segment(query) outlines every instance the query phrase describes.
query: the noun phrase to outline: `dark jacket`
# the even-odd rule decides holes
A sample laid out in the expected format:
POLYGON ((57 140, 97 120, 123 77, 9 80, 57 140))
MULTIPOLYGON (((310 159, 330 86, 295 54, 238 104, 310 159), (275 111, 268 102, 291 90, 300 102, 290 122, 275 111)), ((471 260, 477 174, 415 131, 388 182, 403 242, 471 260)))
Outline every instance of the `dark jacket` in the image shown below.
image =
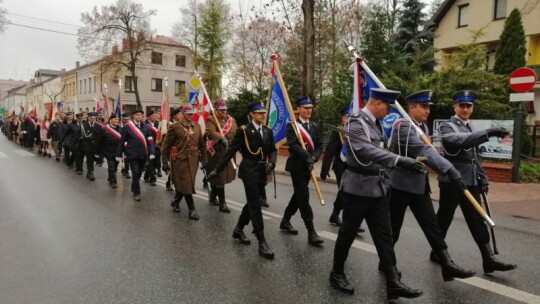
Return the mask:
POLYGON ((138 127, 134 122, 129 122, 123 126, 121 135, 120 143, 117 149, 117 157, 121 157, 123 153, 127 159, 147 159, 151 155, 155 155, 155 146, 153 138, 151 132, 144 122, 141 122, 138 127), (132 128, 137 128, 142 134, 143 138, 139 139, 138 132, 131 129, 132 128))
POLYGON ((103 133, 99 141, 98 146, 99 152, 98 154, 102 155, 107 158, 112 158, 116 157, 116 155, 121 136, 122 128, 118 125, 115 127, 111 127, 113 126, 106 124, 103 128, 103 133), (112 131, 107 131, 107 127, 117 132, 115 133, 112 131))
POLYGON ((99 150, 98 144, 103 133, 103 127, 95 121, 92 127, 89 122, 82 123, 81 136, 81 140, 82 148, 84 152, 98 154, 99 150))
POLYGON ((321 171, 321 175, 328 175, 331 166, 335 174, 342 174, 346 167, 346 163, 342 160, 340 155, 343 146, 342 139, 338 131, 332 131, 330 137, 329 141, 325 149, 323 159, 321 171))
POLYGON ((65 143, 63 144, 68 147, 73 151, 75 151, 81 149, 80 143, 81 133, 81 127, 82 123, 78 124, 75 120, 73 123, 67 125, 67 127, 64 131, 61 141, 65 143))
POLYGON ((50 124, 47 134, 47 138, 52 140, 53 141, 59 141, 62 137, 63 132, 64 128, 64 124, 62 122, 54 121, 50 124))
POLYGON ((291 123, 287 124, 287 144, 289 148, 289 156, 286 163, 285 170, 290 172, 310 174, 307 161, 309 157, 314 157, 316 162, 318 160, 322 152, 321 136, 318 128, 316 124, 310 121, 309 122, 309 130, 308 132, 312 139, 314 144, 314 151, 310 152, 302 148, 291 123))

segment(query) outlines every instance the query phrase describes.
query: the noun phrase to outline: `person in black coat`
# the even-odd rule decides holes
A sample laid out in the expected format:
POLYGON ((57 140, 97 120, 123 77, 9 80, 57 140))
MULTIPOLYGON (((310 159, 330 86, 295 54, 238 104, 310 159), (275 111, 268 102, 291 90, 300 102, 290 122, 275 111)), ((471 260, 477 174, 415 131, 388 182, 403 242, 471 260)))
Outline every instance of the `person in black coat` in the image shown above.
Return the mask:
POLYGON ((99 145, 98 143, 99 154, 104 156, 107 161, 108 169, 108 181, 111 188, 117 188, 117 183, 116 174, 119 162, 115 159, 117 151, 120 141, 122 129, 119 125, 119 118, 114 114, 112 114, 109 119, 108 123, 103 125, 103 134, 100 138, 99 145))
MULTIPOLYGON (((143 179, 148 182, 153 186, 156 186, 156 176, 162 176, 161 171, 161 151, 156 145, 156 158, 148 162, 143 179)), ((156 119, 156 115, 155 111, 148 111, 147 118, 145 122, 151 132, 155 144, 158 137, 159 132, 160 122, 156 119)))
POLYGON ((313 104, 310 98, 305 97, 300 99, 296 102, 297 109, 299 116, 297 120, 287 125, 287 143, 289 147, 289 157, 286 163, 285 170, 290 172, 294 191, 288 205, 285 210, 283 218, 280 224, 280 229, 290 234, 296 235, 299 232, 291 225, 290 220, 295 213, 299 209, 308 233, 308 243, 314 246, 319 246, 325 241, 316 234, 313 222, 313 212, 309 203, 309 191, 308 187, 311 177, 311 173, 313 166, 318 160, 322 152, 321 140, 321 136, 317 125, 309 120, 312 114, 313 104), (296 124, 299 133, 298 136, 302 136, 306 145, 306 150, 302 148, 292 123, 296 124))
POLYGON ((71 168, 74 160, 73 157, 73 153, 71 150, 69 142, 71 141, 71 134, 67 134, 70 126, 73 122, 73 112, 67 112, 65 118, 62 123, 63 127, 62 130, 62 134, 60 140, 60 145, 62 146, 64 153, 63 162, 69 167, 67 168, 71 168))
POLYGON ((101 125, 95 121, 97 116, 95 112, 89 112, 88 115, 88 121, 83 123, 81 129, 81 141, 82 149, 86 157, 87 173, 86 177, 91 181, 95 181, 95 176, 93 175, 94 167, 94 161, 100 159, 98 144, 103 133, 103 129, 101 125))
MULTIPOLYGON (((123 163, 123 167, 121 171, 121 173, 126 179, 130 179, 131 178, 129 172, 130 170, 129 165, 129 164, 124 158, 123 163)), ((121 123, 120 125, 122 129, 124 125, 130 121, 130 117, 128 113, 122 113, 121 116, 121 123)))
POLYGON ((25 140, 25 146, 28 150, 32 150, 34 145, 36 133, 37 123, 35 119, 30 112, 29 112, 25 121, 23 132, 25 140))
POLYGON ((243 180, 247 203, 243 208, 237 224, 233 232, 232 237, 239 240, 243 245, 249 245, 250 241, 244 234, 243 229, 251 221, 253 226, 253 230, 259 242, 259 255, 269 259, 274 259, 274 253, 268 245, 265 239, 260 195, 259 191, 266 183, 267 174, 273 171, 277 158, 277 151, 275 147, 274 139, 272 130, 263 124, 266 120, 266 108, 260 103, 256 103, 249 106, 251 123, 237 131, 231 144, 212 172, 208 176, 209 181, 227 166, 230 160, 238 150, 242 155, 242 160, 239 166, 238 177, 243 180))
MULTIPOLYGON (((76 169, 76 174, 81 175, 83 171, 83 167, 84 155, 80 142, 81 134, 81 128, 83 121, 83 114, 79 112, 76 116, 76 120, 69 124, 68 125, 63 135, 62 140, 64 143, 65 147, 67 147, 72 154, 66 161, 68 168, 72 168, 74 162, 76 169)), ((68 151, 66 151, 66 158, 68 154, 68 151)))
POLYGON ((62 121, 60 119, 60 115, 58 112, 55 116, 55 120, 50 124, 47 134, 47 139, 51 139, 51 143, 54 151, 55 153, 55 158, 57 162, 60 160, 60 156, 62 152, 61 147, 61 143, 60 141, 63 133, 64 125, 62 121))

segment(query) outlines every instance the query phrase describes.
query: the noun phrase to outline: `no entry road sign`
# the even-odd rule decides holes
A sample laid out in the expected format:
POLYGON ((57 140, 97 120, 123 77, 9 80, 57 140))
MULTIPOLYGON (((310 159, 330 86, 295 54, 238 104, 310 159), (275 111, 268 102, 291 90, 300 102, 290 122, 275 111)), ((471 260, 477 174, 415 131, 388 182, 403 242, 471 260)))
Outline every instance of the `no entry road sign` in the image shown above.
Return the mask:
POLYGON ((535 72, 531 69, 526 67, 521 67, 523 68, 519 68, 512 72, 508 80, 510 88, 514 91, 520 93, 526 92, 532 89, 536 82, 536 76, 535 72))

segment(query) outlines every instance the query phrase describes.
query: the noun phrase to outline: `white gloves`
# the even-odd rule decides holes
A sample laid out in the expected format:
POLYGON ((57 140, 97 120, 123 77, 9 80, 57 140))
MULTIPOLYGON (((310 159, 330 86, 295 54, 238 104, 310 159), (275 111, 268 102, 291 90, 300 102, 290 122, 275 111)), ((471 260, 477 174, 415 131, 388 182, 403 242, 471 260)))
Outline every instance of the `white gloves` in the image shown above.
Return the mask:
POLYGON ((117 157, 114 159, 118 162, 119 162, 123 159, 121 157, 117 157))
POLYGON ((150 155, 149 158, 151 160, 155 159, 155 155, 150 155))

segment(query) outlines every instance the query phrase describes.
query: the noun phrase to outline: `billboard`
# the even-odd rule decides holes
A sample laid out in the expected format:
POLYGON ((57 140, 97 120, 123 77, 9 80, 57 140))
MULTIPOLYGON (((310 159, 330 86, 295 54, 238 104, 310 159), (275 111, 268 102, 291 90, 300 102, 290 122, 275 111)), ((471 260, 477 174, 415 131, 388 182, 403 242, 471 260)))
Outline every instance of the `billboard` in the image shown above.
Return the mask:
MULTIPOLYGON (((479 145, 479 149, 478 153, 484 158, 507 159, 512 159, 513 129, 514 120, 470 120, 473 130, 484 130, 491 127, 502 127, 512 132, 510 136, 505 138, 490 137, 488 142, 479 145)), ((446 119, 440 119, 438 120, 434 120, 433 125, 433 144, 439 153, 442 153, 442 145, 441 138, 439 137, 439 124, 444 121, 449 121, 446 119)))

